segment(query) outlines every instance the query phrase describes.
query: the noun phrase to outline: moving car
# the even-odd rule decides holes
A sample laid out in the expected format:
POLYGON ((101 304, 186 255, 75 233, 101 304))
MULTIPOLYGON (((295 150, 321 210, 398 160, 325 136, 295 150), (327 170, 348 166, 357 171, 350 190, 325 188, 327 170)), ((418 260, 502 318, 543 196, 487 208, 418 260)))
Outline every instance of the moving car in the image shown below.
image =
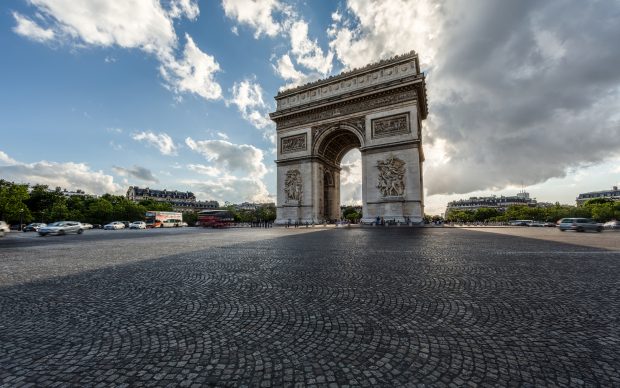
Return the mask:
POLYGON ((510 225, 513 226, 527 226, 531 223, 535 221, 532 220, 512 220, 514 221, 510 221, 510 225))
POLYGON ((23 228, 23 232, 27 232, 31 231, 36 232, 42 227, 44 227, 48 225, 44 223, 32 223, 27 225, 23 228))
POLYGON ((123 229, 125 228, 125 224, 122 222, 118 221, 114 221, 110 223, 103 226, 105 227, 102 227, 106 230, 112 230, 123 229))
POLYGON ((614 220, 613 220, 605 223, 603 226, 605 229, 620 230, 620 221, 614 220))
POLYGON ((527 226, 532 227, 542 227, 546 225, 542 222, 538 221, 531 221, 531 222, 527 224, 527 226))
POLYGON ((0 237, 2 237, 7 233, 10 231, 8 224, 7 225, 5 221, 0 221, 0 237))
POLYGON ((560 231, 573 230, 579 232, 583 232, 589 230, 600 232, 603 230, 603 225, 591 219, 583 218, 564 218, 558 221, 558 226, 560 231))
POLYGON ((142 221, 135 221, 130 224, 129 229, 146 229, 146 223, 142 221))
POLYGON ((79 222, 73 221, 59 221, 48 225, 44 227, 39 228, 38 233, 39 235, 44 236, 50 234, 65 235, 63 234, 73 233, 82 234, 83 230, 83 226, 79 222))
POLYGON ((83 227, 85 230, 88 229, 93 229, 93 225, 89 223, 82 223, 83 227))

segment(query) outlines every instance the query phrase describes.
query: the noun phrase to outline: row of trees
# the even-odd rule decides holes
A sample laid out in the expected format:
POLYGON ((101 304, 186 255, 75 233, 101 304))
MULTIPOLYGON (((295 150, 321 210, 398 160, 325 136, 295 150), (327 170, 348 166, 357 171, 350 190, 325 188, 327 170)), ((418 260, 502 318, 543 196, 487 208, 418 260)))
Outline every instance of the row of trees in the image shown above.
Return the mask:
POLYGON ((248 210, 238 209, 233 205, 229 205, 225 208, 232 213, 236 222, 243 222, 247 223, 258 222, 273 222, 276 218, 276 209, 275 205, 271 204, 267 204, 260 206, 254 210, 248 210))
POLYGON ((598 198, 587 201, 584 205, 580 206, 561 205, 557 202, 554 206, 548 207, 532 207, 521 205, 509 206, 504 213, 494 208, 480 208, 476 210, 453 210, 448 213, 446 217, 446 221, 455 222, 505 222, 518 219, 529 219, 538 221, 555 222, 561 218, 576 217, 591 218, 599 222, 605 222, 614 219, 620 219, 620 202, 616 202, 606 199, 598 198))
POLYGON ((171 204, 148 200, 137 203, 130 201, 123 196, 118 196, 107 194, 97 198, 89 196, 65 196, 60 188, 50 191, 47 185, 34 185, 30 191, 27 185, 0 180, 0 219, 7 221, 11 224, 35 222, 43 222, 47 223, 59 220, 74 220, 96 224, 103 224, 115 220, 144 220, 145 212, 149 210, 172 211, 171 204))
MULTIPOLYGON (((75 196, 67 197, 59 187, 51 191, 47 185, 34 185, 30 191, 27 184, 18 184, 0 179, 0 220, 4 220, 11 224, 41 222, 47 223, 60 220, 73 220, 95 224, 103 224, 116 220, 127 220, 131 221, 144 220, 146 211, 172 211, 172 204, 151 200, 145 200, 135 203, 122 196, 106 194, 96 198, 89 196, 75 196)), ((262 206, 255 210, 238 210, 231 204, 226 208, 232 212, 237 222, 256 222, 265 221, 270 222, 276 219, 276 211, 275 206, 271 205, 262 206)), ((187 212, 183 214, 184 221, 193 226, 197 220, 197 212, 187 212)))

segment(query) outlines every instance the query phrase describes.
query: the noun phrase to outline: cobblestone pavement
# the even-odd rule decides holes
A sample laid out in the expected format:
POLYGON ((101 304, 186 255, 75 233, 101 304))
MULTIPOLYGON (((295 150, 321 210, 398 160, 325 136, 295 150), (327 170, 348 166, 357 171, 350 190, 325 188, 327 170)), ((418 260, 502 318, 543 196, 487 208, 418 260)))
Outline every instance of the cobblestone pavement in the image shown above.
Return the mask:
POLYGON ((0 264, 22 274, 1 275, 7 282, 0 289, 0 386, 52 385, 107 386, 387 386, 620 386, 620 252, 503 235, 455 229, 370 229, 321 230, 309 233, 269 230, 242 231, 186 232, 174 235, 178 254, 170 254, 165 237, 78 241, 79 236, 68 236, 0 250, 0 264), (57 266, 54 276, 37 275, 31 263, 42 263, 41 272, 57 266))

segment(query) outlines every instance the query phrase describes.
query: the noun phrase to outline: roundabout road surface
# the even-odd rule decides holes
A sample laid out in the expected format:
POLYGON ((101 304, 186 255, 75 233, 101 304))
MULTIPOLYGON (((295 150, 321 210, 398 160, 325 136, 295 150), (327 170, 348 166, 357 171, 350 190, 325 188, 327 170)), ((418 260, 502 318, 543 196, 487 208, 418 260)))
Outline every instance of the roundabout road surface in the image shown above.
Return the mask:
POLYGON ((160 231, 88 231, 82 235, 39 238, 31 234, 11 234, 0 242, 0 386, 43 385, 121 385, 340 386, 467 385, 473 386, 548 385, 571 386, 620 386, 620 252, 579 245, 461 229, 318 229, 256 229, 206 230, 192 228, 160 231))

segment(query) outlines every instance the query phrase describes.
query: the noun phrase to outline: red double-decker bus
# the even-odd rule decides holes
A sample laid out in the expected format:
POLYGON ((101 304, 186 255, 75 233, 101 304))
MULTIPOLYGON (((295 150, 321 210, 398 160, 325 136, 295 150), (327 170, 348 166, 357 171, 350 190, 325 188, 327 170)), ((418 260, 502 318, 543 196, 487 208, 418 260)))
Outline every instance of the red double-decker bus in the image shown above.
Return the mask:
POLYGON ((234 221, 234 216, 230 211, 226 210, 203 210, 198 213, 197 225, 204 226, 202 227, 222 228, 229 227, 234 221))

